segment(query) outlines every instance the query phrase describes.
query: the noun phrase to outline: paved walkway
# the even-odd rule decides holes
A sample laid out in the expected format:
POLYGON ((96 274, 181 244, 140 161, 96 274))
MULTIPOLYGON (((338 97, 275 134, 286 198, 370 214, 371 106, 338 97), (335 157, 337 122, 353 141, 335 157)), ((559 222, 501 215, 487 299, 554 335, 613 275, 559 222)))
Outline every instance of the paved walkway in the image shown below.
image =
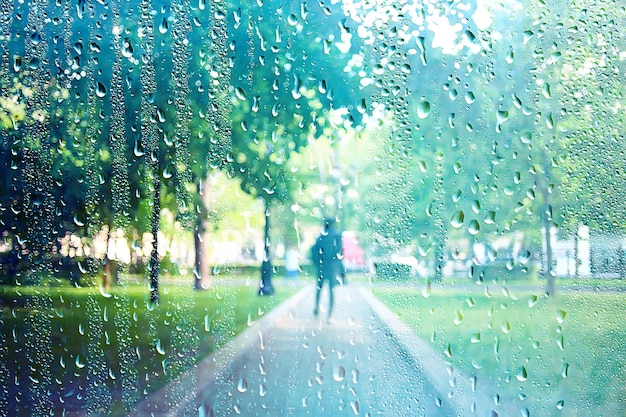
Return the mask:
POLYGON ((134 416, 279 416, 438 416, 495 415, 492 397, 475 387, 474 380, 461 375, 396 319, 390 311, 370 295, 366 286, 354 283, 336 289, 336 310, 330 323, 312 316, 314 287, 309 286, 274 310, 218 352, 202 361, 197 368, 182 375, 178 380, 151 396, 138 407, 134 416))

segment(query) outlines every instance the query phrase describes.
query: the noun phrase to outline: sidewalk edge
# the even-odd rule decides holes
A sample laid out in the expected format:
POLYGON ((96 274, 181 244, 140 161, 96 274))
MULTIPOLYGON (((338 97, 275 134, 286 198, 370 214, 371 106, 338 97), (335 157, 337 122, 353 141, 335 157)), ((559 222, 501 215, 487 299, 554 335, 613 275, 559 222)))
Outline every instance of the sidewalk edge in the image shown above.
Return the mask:
POLYGON ((184 372, 175 379, 150 395, 134 407, 127 417, 143 417, 147 416, 160 417, 177 417, 185 414, 185 410, 191 407, 199 406, 200 394, 208 387, 214 384, 225 371, 243 355, 259 343, 263 333, 273 326, 283 316, 287 314, 289 309, 309 295, 312 290, 313 286, 307 286, 268 312, 256 322, 219 349, 201 360, 192 368, 184 372), (189 384, 190 381, 195 381, 195 389, 190 391, 184 398, 178 398, 178 403, 173 405, 168 395, 168 391, 171 386, 189 384))
POLYGON ((424 373, 442 400, 446 401, 456 412, 458 416, 475 415, 497 415, 505 411, 494 404, 493 399, 485 392, 480 390, 475 376, 464 375, 419 337, 385 305, 371 293, 370 288, 359 288, 361 294, 381 321, 388 329, 395 338, 402 349, 413 358, 416 363, 422 366, 424 373))

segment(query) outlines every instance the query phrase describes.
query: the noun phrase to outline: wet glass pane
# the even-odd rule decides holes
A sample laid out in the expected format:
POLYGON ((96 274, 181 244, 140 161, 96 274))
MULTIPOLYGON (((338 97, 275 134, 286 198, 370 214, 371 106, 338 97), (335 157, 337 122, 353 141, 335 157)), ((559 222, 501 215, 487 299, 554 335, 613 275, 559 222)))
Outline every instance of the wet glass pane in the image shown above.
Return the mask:
POLYGON ((623 323, 626 259, 624 82, 626 9, 620 1, 484 0, 446 1, 235 1, 180 0, 76 1, 0 0, 0 46, 0 415, 32 416, 423 415, 614 416, 626 414, 626 334, 623 323))

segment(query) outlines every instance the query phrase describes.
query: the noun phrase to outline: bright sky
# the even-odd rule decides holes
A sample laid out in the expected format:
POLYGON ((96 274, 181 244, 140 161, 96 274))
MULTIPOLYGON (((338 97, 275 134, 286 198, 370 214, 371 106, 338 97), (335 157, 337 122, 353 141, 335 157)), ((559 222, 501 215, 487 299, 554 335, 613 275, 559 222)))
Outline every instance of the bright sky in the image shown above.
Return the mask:
MULTIPOLYGON (((415 26, 411 28, 399 28, 402 39, 415 38, 428 29, 434 35, 431 47, 436 48, 441 48, 444 53, 453 55, 459 53, 465 46, 475 53, 480 50, 480 46, 470 43, 467 37, 463 36, 464 28, 462 21, 471 21, 475 27, 481 30, 488 29, 492 23, 494 12, 503 13, 512 13, 520 10, 522 6, 518 0, 503 0, 495 2, 491 0, 457 0, 450 6, 442 6, 441 0, 343 0, 342 5, 345 14, 355 21, 361 23, 357 31, 358 35, 369 44, 374 43, 376 38, 383 36, 389 22, 400 22, 400 12, 409 18, 415 26), (393 7, 395 2, 404 6, 400 9, 393 7), (472 12, 472 2, 475 2, 475 8, 472 12)), ((349 50, 351 35, 344 33, 340 41, 335 45, 343 51, 349 50)), ((497 32, 490 35, 497 37, 497 32)))

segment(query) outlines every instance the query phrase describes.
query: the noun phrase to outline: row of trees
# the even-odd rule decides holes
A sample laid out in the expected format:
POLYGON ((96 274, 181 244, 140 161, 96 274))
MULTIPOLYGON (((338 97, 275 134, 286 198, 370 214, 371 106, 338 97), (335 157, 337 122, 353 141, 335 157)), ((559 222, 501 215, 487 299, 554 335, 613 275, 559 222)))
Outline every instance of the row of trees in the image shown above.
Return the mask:
MULTIPOLYGON (((544 254, 548 291, 553 293, 551 232, 573 233, 581 222, 600 232, 620 232, 626 222, 622 198, 624 158, 620 150, 624 130, 620 74, 623 70, 623 40, 618 29, 624 21, 624 9, 615 3, 548 4, 532 1, 487 9, 489 23, 475 17, 486 12, 473 2, 468 10, 435 7, 416 14, 410 6, 292 4, 269 1, 244 4, 143 1, 139 3, 47 4, 34 11, 25 4, 16 4, 2 20, 2 172, 1 225, 6 243, 15 248, 14 257, 27 257, 29 278, 54 267, 46 257, 66 232, 89 238, 103 230, 147 231, 156 237, 164 207, 195 236, 197 289, 206 278, 204 238, 212 209, 206 205, 211 173, 219 169, 240 182, 242 190, 264 203, 265 243, 261 293, 271 293, 270 217, 276 206, 306 221, 320 215, 338 215, 345 228, 361 229, 371 250, 382 255, 410 248, 419 257, 433 259, 436 278, 441 280, 448 251, 458 254, 477 244, 516 232, 523 235, 527 250, 544 254), (442 42, 443 29, 431 24, 445 16, 455 37, 442 42), (471 242, 467 249, 457 246, 461 238, 471 242), (53 22, 43 31, 42 18, 53 22)), ((157 241, 153 238, 149 267, 154 301, 158 299, 159 263, 157 241)), ((105 259, 105 285, 112 274, 105 259)))
MULTIPOLYGON (((290 156, 323 131, 331 106, 352 101, 349 89, 335 88, 343 85, 342 59, 336 48, 328 48, 326 39, 310 41, 311 35, 339 30, 337 14, 327 17, 319 7, 309 11, 304 3, 288 9, 274 3, 239 5, 211 2, 193 7, 187 2, 146 2, 132 3, 88 4, 47 4, 32 12, 27 4, 16 4, 3 20, 2 67, 3 100, 1 169, 6 173, 2 181, 2 226, 6 247, 12 247, 4 266, 25 262, 25 282, 53 269, 49 255, 58 249, 57 241, 68 232, 88 239, 105 229, 111 234, 122 228, 131 237, 131 230, 151 232, 153 238, 148 268, 155 302, 158 298, 159 265, 157 239, 162 209, 167 208, 196 236, 196 288, 205 278, 203 236, 210 209, 201 196, 211 192, 208 178, 214 170, 222 170, 240 181, 243 191, 264 202, 266 217, 266 260, 269 264, 269 213, 272 205, 289 201, 296 182, 285 169, 290 156), (54 25, 39 25, 41 19, 50 19, 54 25), (317 71, 329 79, 311 77, 317 71)), ((111 285, 110 262, 105 258, 105 286, 111 285)))

